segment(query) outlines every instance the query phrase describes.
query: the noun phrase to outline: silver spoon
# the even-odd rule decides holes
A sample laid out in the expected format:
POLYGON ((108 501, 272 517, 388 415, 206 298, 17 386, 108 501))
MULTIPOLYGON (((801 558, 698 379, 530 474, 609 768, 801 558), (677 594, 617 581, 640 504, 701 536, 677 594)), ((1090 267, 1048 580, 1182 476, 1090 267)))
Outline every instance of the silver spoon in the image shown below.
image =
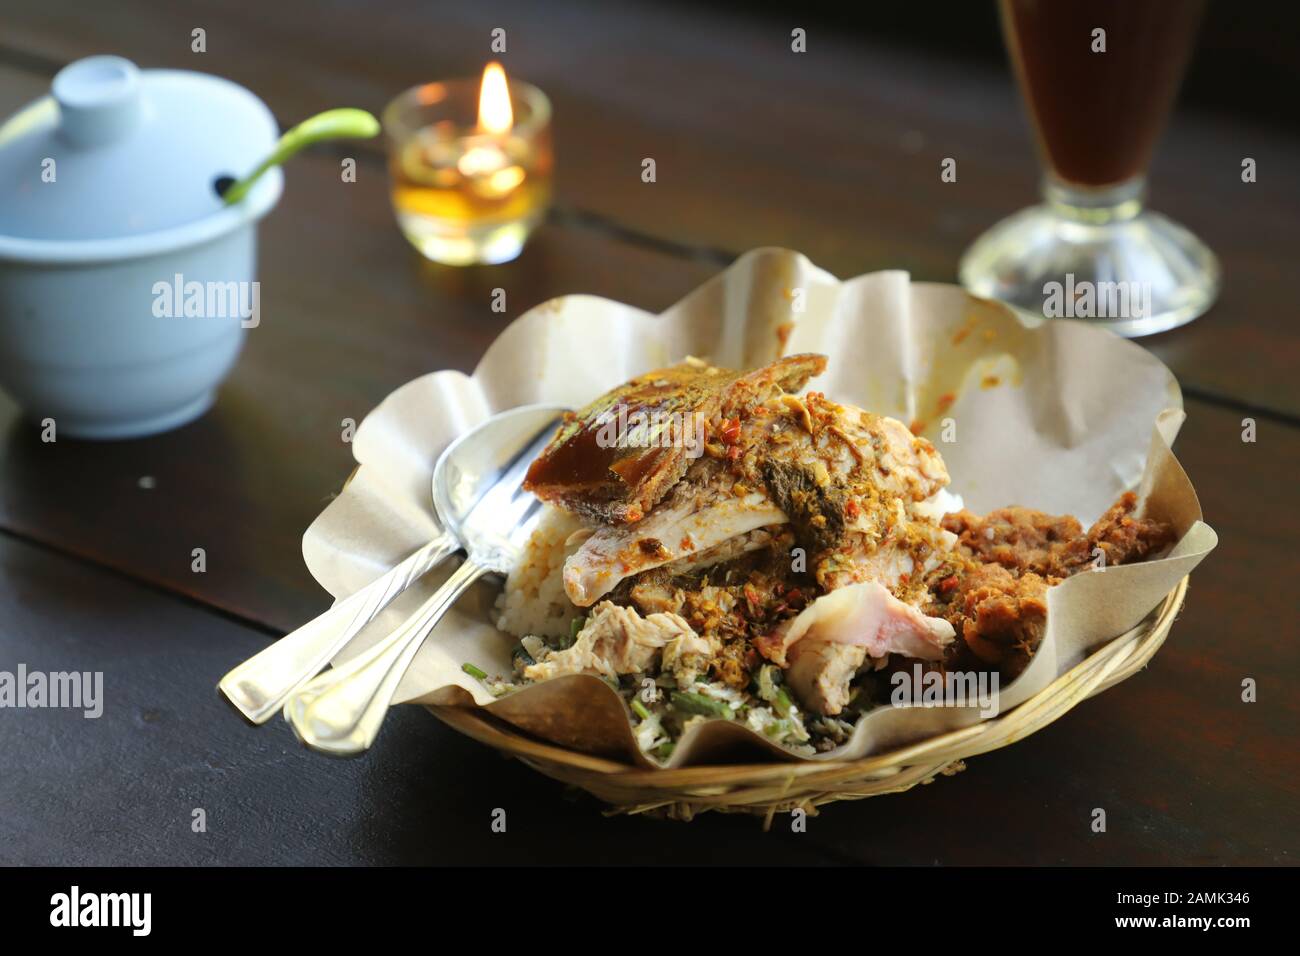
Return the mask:
MULTIPOLYGON (((217 687, 250 722, 262 724, 282 708, 291 695, 314 677, 383 610, 430 570, 461 548, 460 538, 443 523, 443 532, 380 577, 230 671, 217 687)), ((563 410, 549 406, 526 406, 497 414, 457 440, 441 456, 437 467, 454 468, 456 475, 469 476, 477 471, 485 483, 493 478, 491 455, 504 455, 500 460, 514 465, 515 452, 524 466, 536 456, 522 446, 537 433, 540 422, 553 420, 563 410), (461 448, 454 463, 449 458, 452 448, 461 448)), ((473 479, 466 478, 457 489, 458 494, 474 496, 473 479)), ((435 499, 439 472, 435 469, 435 499)))
POLYGON ((521 553, 540 516, 541 502, 521 487, 528 465, 539 455, 559 426, 564 408, 535 406, 512 414, 508 427, 483 427, 460 438, 446 449, 436 464, 433 483, 434 506, 442 526, 462 541, 469 555, 444 584, 400 628, 352 660, 313 679, 290 697, 283 711, 298 738, 313 749, 336 755, 356 754, 368 749, 375 739, 398 686, 423 642, 455 601, 471 584, 488 573, 505 575, 521 553))

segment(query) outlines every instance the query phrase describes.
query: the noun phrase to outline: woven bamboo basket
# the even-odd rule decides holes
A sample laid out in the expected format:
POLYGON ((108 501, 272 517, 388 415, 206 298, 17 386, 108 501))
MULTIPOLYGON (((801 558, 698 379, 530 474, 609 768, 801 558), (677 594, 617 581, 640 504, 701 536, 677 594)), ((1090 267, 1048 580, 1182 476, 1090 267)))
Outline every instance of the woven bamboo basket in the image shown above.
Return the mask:
POLYGON ((1036 695, 1000 716, 884 753, 856 760, 707 766, 650 770, 573 751, 537 739, 475 708, 434 706, 428 708, 449 726, 518 760, 548 776, 589 792, 610 806, 609 814, 654 814, 685 821, 708 811, 748 813, 763 816, 765 829, 775 815, 799 808, 812 815, 821 804, 900 792, 961 771, 968 758, 1009 745, 1052 723, 1082 701, 1130 677, 1144 667, 1165 640, 1185 598, 1189 581, 1186 577, 1140 625, 1107 642, 1036 695))

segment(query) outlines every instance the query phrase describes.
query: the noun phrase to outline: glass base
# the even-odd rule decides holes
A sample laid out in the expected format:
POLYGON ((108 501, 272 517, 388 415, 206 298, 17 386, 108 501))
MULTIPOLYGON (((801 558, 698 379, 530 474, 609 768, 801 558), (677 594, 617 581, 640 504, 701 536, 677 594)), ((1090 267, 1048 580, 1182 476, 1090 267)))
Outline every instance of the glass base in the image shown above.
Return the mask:
POLYGON ((1045 188, 1046 203, 1020 211, 989 229, 966 251, 959 266, 959 281, 973 294, 1005 302, 1032 319, 1071 318, 1102 326, 1125 336, 1136 337, 1166 331, 1191 321, 1209 309, 1218 295, 1220 269, 1215 255, 1188 230, 1142 206, 1143 183, 1138 180, 1105 190, 1083 191, 1048 182, 1045 188))
POLYGON ((470 225, 413 213, 399 212, 397 216, 400 229, 409 242, 428 259, 442 264, 461 266, 480 264, 499 264, 511 261, 518 257, 536 224, 536 220, 516 220, 505 222, 487 222, 470 225))

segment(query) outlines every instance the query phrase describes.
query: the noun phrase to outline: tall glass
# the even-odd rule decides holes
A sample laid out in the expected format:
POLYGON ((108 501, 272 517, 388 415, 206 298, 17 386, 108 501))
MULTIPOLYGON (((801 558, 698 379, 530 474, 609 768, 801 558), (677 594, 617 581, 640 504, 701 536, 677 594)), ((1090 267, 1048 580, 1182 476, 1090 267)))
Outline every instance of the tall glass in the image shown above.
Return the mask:
POLYGON ((959 268, 961 282, 977 295, 1000 299, 1033 316, 1080 318, 1132 337, 1179 327, 1207 311, 1217 295, 1220 269, 1213 253, 1188 230, 1144 207, 1146 171, 1180 85, 1204 8, 1204 0, 999 0, 1006 41, 1036 134, 1045 170, 1042 204, 1019 212, 992 227, 965 253, 959 268))

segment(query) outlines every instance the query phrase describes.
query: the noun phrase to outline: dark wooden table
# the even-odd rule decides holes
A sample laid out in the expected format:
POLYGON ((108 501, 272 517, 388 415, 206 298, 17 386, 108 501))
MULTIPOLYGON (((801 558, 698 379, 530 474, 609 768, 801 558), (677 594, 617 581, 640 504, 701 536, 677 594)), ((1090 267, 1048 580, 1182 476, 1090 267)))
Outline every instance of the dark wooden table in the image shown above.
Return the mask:
POLYGON ((341 763, 302 751, 282 724, 249 729, 217 697, 213 685, 226 669, 328 605, 300 561, 300 535, 352 468, 340 421, 360 418, 397 385, 435 368, 471 369, 495 334, 524 309, 562 293, 589 292, 660 310, 752 246, 794 247, 841 276, 900 266, 918 278, 952 281, 960 251, 990 222, 1033 200, 1037 172, 1009 71, 929 57, 816 31, 804 56, 789 52, 789 23, 668 6, 600 3, 232 2, 218 3, 8 1, 0 12, 0 116, 43 93, 59 66, 89 53, 116 52, 140 63, 220 73, 258 92, 284 125, 327 106, 379 108, 399 89, 436 76, 475 74, 489 55, 490 29, 508 29, 507 69, 553 96, 559 157, 557 209, 517 262, 493 268, 451 269, 422 262, 393 227, 378 148, 357 146, 358 182, 340 183, 338 151, 322 150, 294 161, 282 202, 262 227, 262 320, 212 413, 171 434, 123 443, 44 442, 5 397, 0 404, 0 669, 102 670, 107 702, 98 721, 55 710, 0 711, 0 862, 30 864, 611 862, 1181 864, 1294 864, 1298 847, 1296 587, 1294 474, 1300 469, 1300 348, 1294 299, 1300 143, 1291 132, 1185 110, 1177 113, 1153 171, 1153 202, 1207 239, 1222 257, 1226 286, 1213 313, 1188 328, 1143 342, 1180 376, 1189 417, 1176 448, 1223 543, 1194 577, 1186 610, 1149 669, 1013 747, 972 760, 966 772, 905 794, 827 808, 799 835, 779 822, 767 835, 749 818, 708 815, 688 825, 602 816, 599 805, 451 732, 423 710, 401 707, 367 757, 341 763), (1259 182, 1240 183, 1240 158, 1257 158, 1259 182), (941 183, 938 163, 957 157, 959 182, 941 183), (508 290, 509 314, 490 311, 492 288, 508 290), (1108 833, 1090 831, 1092 808, 1108 809, 1108 833), (657 159, 658 182, 639 181, 644 156, 657 159), (1244 677, 1258 681, 1259 703, 1241 703, 1244 677), (489 829, 495 807, 508 809, 507 834, 489 829), (207 549, 207 573, 191 572, 193 547, 207 549), (193 28, 207 30, 207 53, 190 52, 193 28), (1240 441, 1244 417, 1257 421, 1258 441, 1240 441), (193 809, 206 810, 207 833, 191 832, 193 809))

